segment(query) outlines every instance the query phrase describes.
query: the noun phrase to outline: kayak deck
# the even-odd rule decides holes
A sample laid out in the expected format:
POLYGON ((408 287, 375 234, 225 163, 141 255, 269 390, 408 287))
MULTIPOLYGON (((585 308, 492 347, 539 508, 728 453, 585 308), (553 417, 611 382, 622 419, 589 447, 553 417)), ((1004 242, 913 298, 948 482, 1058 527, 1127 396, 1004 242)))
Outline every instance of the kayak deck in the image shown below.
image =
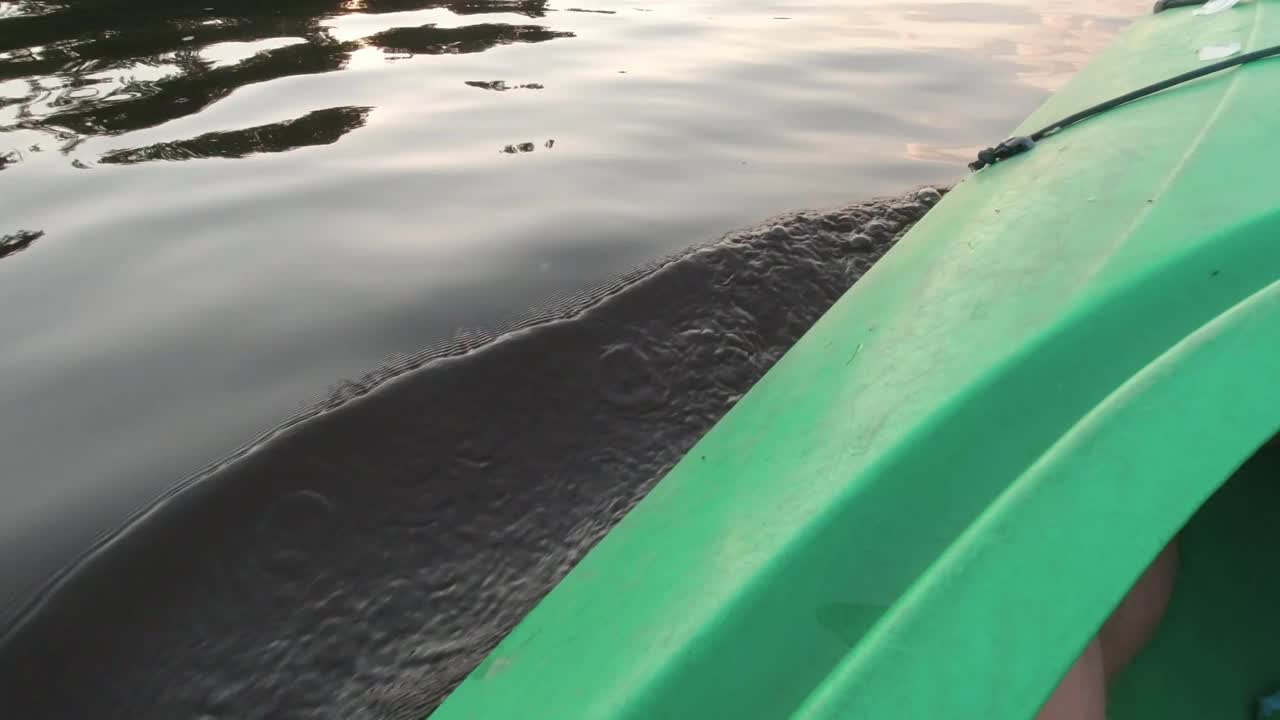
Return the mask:
MULTIPOLYGON (((828 312, 499 646, 436 712, 436 720, 459 718, 849 718, 1022 720, 1032 716, 1141 571, 1214 491, 1280 427, 1280 208, 1275 189, 1280 163, 1280 60, 1264 60, 1194 81, 1105 113, 1047 138, 1033 150, 966 178, 828 312)), ((1143 18, 1026 122, 1020 135, 1086 107, 1195 68, 1200 48, 1238 41, 1245 52, 1280 43, 1280 0, 1252 0, 1205 18, 1184 7, 1143 18)))

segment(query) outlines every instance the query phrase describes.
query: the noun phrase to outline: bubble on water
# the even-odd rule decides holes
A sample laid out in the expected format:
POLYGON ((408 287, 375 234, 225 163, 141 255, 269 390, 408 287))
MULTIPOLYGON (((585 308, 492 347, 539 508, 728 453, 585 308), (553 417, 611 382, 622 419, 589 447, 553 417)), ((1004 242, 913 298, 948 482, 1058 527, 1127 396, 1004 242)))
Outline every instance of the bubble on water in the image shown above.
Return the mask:
POLYGON ((303 579, 328 559, 326 555, 336 541, 335 535, 337 509, 331 501, 319 492, 304 490, 290 493, 279 498, 264 512, 258 525, 256 537, 257 562, 264 571, 282 578, 295 581, 303 579))
POLYGON ((871 237, 864 233, 857 233, 849 236, 848 241, 850 249, 856 252, 863 252, 871 250, 874 246, 874 242, 871 237))
POLYGON ((936 189, 931 187, 924 187, 917 191, 914 196, 917 201, 929 206, 933 205, 940 201, 942 196, 940 192, 936 189))
POLYGON ((596 375, 596 380, 605 399, 615 405, 640 411, 661 407, 667 396, 667 388, 657 369, 643 350, 634 343, 609 345, 600 355, 596 375))

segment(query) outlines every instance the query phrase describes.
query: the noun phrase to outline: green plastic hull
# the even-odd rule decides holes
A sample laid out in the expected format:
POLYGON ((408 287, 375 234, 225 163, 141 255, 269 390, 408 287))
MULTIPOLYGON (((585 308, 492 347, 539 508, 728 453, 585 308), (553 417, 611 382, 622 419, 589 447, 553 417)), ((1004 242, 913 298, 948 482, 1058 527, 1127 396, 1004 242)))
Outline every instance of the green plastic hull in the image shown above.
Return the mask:
MULTIPOLYGON (((1052 136, 1031 152, 966 178, 813 328, 509 636, 436 713, 436 720, 471 718, 785 718, 1030 718, 1145 565, 1280 424, 1280 58, 1236 68, 1125 106, 1052 136)), ((1023 125, 1023 133, 1103 100, 1199 66, 1198 49, 1238 41, 1245 51, 1280 44, 1280 0, 1251 0, 1223 13, 1200 18, 1187 7, 1143 18, 1023 125)), ((1177 590, 1168 628, 1117 688, 1115 718, 1240 717, 1217 703, 1196 713, 1139 701, 1173 676, 1194 683, 1172 639, 1218 602, 1177 590)), ((1163 688, 1247 706, 1262 677, 1218 669, 1241 688, 1163 688)), ((1188 529, 1187 577, 1197 577, 1218 549, 1188 529)), ((1257 658, 1242 662, 1255 675, 1264 671, 1257 658)))

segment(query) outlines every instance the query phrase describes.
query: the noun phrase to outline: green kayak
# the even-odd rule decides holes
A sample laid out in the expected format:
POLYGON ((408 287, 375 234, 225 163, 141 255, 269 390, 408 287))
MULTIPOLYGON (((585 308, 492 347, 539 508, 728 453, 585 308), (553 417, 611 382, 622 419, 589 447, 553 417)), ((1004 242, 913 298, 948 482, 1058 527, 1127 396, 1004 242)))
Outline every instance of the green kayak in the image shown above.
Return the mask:
MULTIPOLYGON (((1280 421, 1280 58, 1253 61, 1121 105, 1046 137, 1030 150, 969 175, 821 320, 483 662, 434 715, 435 719, 771 718, 1030 719, 1142 571, 1181 528, 1182 562, 1170 609, 1155 639, 1112 689, 1112 719, 1249 718, 1257 698, 1280 688, 1280 551, 1274 537, 1280 512, 1280 452, 1267 445, 1280 421)), ((1247 0, 1213 15, 1178 6, 1143 18, 1025 123, 1018 136, 1133 90, 1206 65, 1203 55, 1242 54, 1280 44, 1280 0, 1247 0)))

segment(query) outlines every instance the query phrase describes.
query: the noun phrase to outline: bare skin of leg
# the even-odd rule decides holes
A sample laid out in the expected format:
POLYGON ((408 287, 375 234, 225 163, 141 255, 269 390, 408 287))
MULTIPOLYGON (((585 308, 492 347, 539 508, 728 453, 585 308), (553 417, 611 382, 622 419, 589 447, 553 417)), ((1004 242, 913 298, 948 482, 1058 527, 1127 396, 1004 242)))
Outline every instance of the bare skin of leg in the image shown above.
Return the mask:
POLYGON ((1106 720, 1106 685, 1123 670, 1152 638, 1167 609, 1177 570, 1177 539, 1168 545, 1139 579, 1060 683, 1037 716, 1036 720, 1106 720))

